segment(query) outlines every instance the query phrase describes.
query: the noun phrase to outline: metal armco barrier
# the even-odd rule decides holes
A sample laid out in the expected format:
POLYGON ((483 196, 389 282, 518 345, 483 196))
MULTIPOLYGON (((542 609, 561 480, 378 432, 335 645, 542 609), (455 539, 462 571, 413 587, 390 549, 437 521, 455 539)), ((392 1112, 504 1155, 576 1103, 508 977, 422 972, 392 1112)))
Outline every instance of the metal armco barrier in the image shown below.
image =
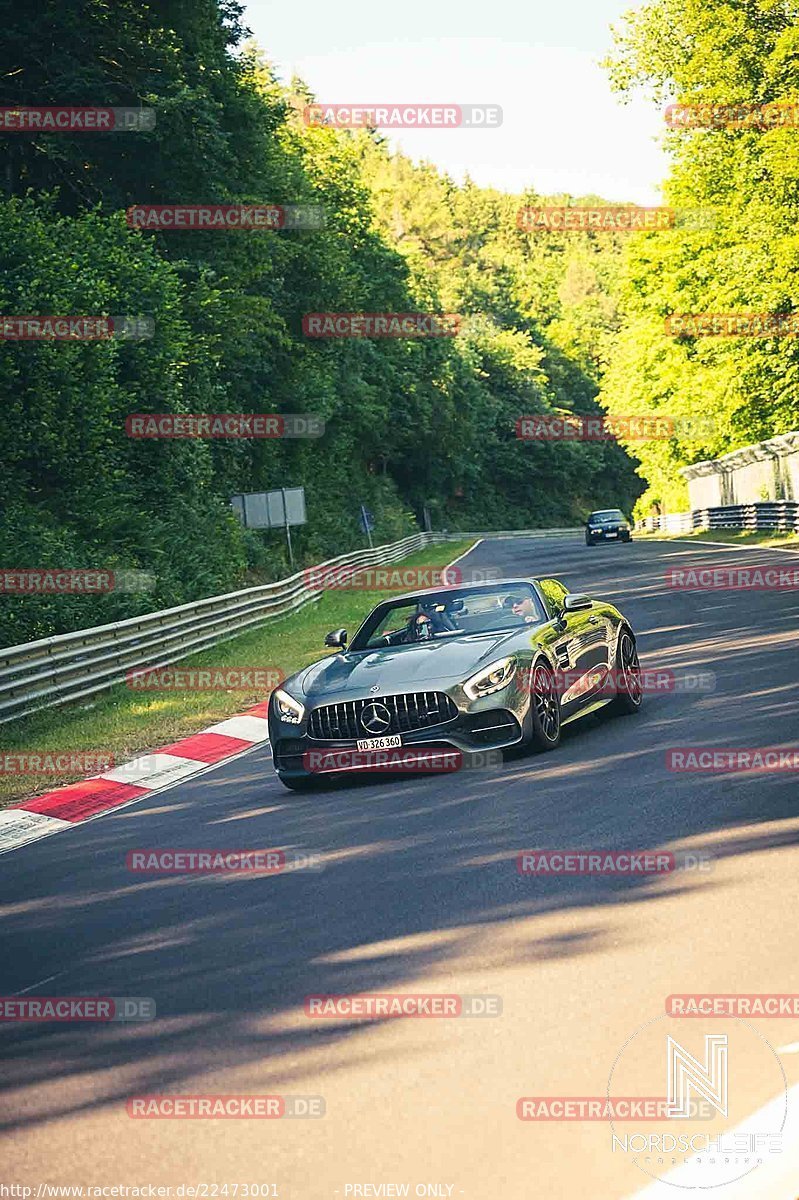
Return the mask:
POLYGON ((472 538, 477 539, 490 538, 494 539, 507 538, 572 537, 582 538, 584 534, 584 525, 578 528, 572 527, 556 529, 515 530, 482 532, 462 532, 443 535, 449 540, 458 540, 472 538))
POLYGON ((130 670, 167 666, 195 653, 223 643, 256 626, 296 611, 319 598, 323 592, 309 585, 310 574, 345 566, 366 568, 391 564, 427 546, 470 538, 581 535, 581 529, 512 531, 499 533, 419 533, 392 544, 352 552, 300 571, 288 578, 117 622, 48 638, 0 650, 0 723, 26 716, 41 709, 90 696, 123 682, 130 670))
POLYGON ((656 517, 652 517, 636 522, 635 529, 650 532, 660 531, 670 533, 691 532, 694 528, 692 512, 675 514, 667 514, 656 517))
POLYGON ((650 532, 689 532, 693 530, 707 530, 729 528, 753 531, 773 530, 799 533, 799 503, 792 501, 770 501, 749 504, 721 506, 694 510, 688 513, 670 514, 647 518, 636 523, 636 528, 650 532))

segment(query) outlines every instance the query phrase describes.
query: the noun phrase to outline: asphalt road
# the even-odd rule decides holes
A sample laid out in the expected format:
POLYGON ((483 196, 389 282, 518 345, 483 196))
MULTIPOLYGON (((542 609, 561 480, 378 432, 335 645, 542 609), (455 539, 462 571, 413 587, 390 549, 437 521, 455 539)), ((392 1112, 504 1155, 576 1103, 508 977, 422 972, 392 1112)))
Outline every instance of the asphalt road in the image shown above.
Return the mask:
MULTIPOLYGON (((764 591, 683 592, 663 586, 671 566, 798 562, 786 553, 661 543, 585 548, 581 541, 485 541, 460 565, 550 576, 618 604, 636 628, 644 666, 715 673, 715 691, 650 695, 636 717, 593 716, 570 727, 555 754, 517 759, 487 771, 363 784, 307 796, 289 794, 274 780, 267 747, 130 807, 0 857, 1 994, 153 997, 158 1018, 141 1024, 5 1024, 2 1038, 0 1181, 28 1185, 155 1185, 232 1184, 275 1184, 279 1197, 316 1198, 396 1194, 385 1185, 438 1185, 424 1193, 472 1200, 633 1196, 649 1178, 611 1147, 607 1122, 520 1122, 515 1105, 520 1096, 602 1096, 619 1051, 638 1028, 661 1016, 669 993, 799 993, 796 934, 799 804, 795 773, 680 774, 666 769, 666 751, 677 746, 799 746, 796 665, 799 642, 799 592, 764 591), (139 876, 125 869, 126 852, 143 847, 293 848, 320 855, 325 869, 266 877, 139 876), (711 869, 652 877, 522 877, 515 856, 531 847, 696 850, 712 854, 711 869), (476 994, 502 997, 502 1016, 468 1019, 312 1020, 303 1015, 306 995, 373 992, 476 994), (314 1120, 132 1120, 125 1099, 154 1093, 322 1096, 327 1114, 314 1120)), ((774 1075, 753 1050, 737 1062, 738 1112, 754 1112, 775 1097, 774 1075)), ((757 1033, 779 1049, 788 1087, 799 1083, 799 1020, 770 1018, 757 1021, 757 1033)), ((756 1195, 791 1198, 786 1178, 756 1195)))

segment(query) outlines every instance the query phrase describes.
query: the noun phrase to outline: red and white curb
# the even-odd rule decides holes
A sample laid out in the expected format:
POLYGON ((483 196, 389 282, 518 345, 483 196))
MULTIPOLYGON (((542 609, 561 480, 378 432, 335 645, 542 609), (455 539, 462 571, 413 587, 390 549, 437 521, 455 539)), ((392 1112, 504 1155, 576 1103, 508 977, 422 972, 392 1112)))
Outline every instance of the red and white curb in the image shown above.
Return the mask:
POLYGON ((218 723, 149 754, 143 755, 103 773, 57 789, 0 811, 0 854, 120 808, 152 793, 163 790, 251 750, 257 745, 268 741, 267 701, 238 715, 218 723))

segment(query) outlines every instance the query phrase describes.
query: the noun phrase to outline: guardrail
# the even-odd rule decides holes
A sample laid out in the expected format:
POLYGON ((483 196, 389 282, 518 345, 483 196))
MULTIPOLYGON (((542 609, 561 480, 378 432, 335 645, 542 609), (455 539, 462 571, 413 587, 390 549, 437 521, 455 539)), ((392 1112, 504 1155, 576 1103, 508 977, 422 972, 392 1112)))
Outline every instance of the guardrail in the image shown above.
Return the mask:
POLYGON ((342 567, 367 567, 389 565, 429 545, 487 536, 512 537, 580 535, 580 530, 531 530, 494 533, 418 533, 400 541, 368 550, 355 551, 302 570, 286 579, 99 626, 0 649, 0 724, 40 710, 93 695, 124 681, 129 671, 167 666, 197 652, 219 645, 258 625, 295 611, 320 598, 322 591, 309 585, 309 575, 342 567))
POLYGON ((506 538, 571 537, 582 538, 584 534, 584 525, 578 528, 572 527, 565 528, 499 531, 481 532, 467 532, 449 533, 444 536, 451 540, 458 540, 472 538, 478 539, 489 538, 506 538))
POLYGON ((776 501, 741 505, 718 506, 712 508, 697 510, 694 515, 696 523, 694 527, 707 529, 722 528, 735 528, 747 530, 778 530, 799 532, 799 504, 791 501, 776 501))
POLYGON ((695 510, 691 512, 650 517, 636 523, 636 528, 650 532, 687 532, 698 529, 703 530, 730 528, 752 531, 763 530, 774 530, 799 533, 799 503, 791 501, 772 501, 749 504, 718 506, 695 510))
MULTIPOLYGON (((123 681, 130 670, 171 664, 194 653, 224 643, 248 629, 294 611, 319 598, 321 591, 308 586, 308 568, 283 580, 209 598, 114 623, 43 639, 0 650, 0 724, 47 707, 89 696, 123 681)), ((438 534, 417 534, 393 544, 340 556, 313 570, 349 566, 377 566, 391 563, 443 538, 438 534)))
POLYGON ((635 529, 650 532, 658 531, 672 533, 690 532, 694 529, 693 516, 691 512, 675 514, 666 514, 656 517, 652 517, 636 522, 635 529))

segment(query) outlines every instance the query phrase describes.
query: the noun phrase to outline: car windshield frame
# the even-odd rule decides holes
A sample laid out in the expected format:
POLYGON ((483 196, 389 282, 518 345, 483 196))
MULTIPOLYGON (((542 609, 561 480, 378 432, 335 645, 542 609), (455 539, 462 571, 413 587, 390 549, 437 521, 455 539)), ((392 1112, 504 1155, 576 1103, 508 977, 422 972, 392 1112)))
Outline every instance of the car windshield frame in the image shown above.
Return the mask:
MULTIPOLYGON (((544 624, 550 619, 534 582, 530 580, 510 581, 500 584, 477 584, 473 587, 454 588, 388 598, 373 608, 357 630, 348 647, 351 652, 373 651, 385 648, 399 649, 419 647, 442 642, 458 636, 470 636, 476 633, 511 633, 532 625, 544 624), (435 633, 428 639, 415 641, 380 644, 370 644, 372 636, 393 609, 405 611, 420 604, 433 605, 461 600, 465 601, 479 595, 493 595, 504 598, 516 595, 531 599, 534 607, 531 621, 517 619, 516 623, 498 626, 494 628, 474 630, 466 629, 435 633)), ((497 613, 510 611, 497 607, 497 613)))
POLYGON ((617 520, 626 521, 626 518, 619 508, 614 510, 598 510, 590 514, 588 518, 588 523, 595 521, 600 522, 610 520, 617 520))

